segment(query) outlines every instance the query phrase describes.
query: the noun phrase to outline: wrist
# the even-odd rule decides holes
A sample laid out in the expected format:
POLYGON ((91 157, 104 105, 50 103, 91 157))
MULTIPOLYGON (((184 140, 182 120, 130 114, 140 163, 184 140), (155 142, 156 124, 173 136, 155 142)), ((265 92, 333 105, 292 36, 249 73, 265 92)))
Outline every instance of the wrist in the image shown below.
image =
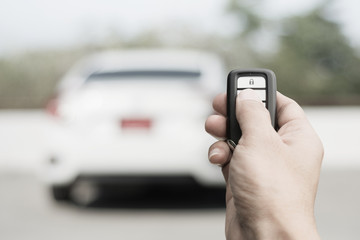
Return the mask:
POLYGON ((251 220, 239 225, 243 234, 244 239, 254 239, 258 240, 269 239, 278 239, 295 240, 300 239, 319 240, 320 238, 317 231, 314 215, 310 217, 302 216, 297 217, 293 216, 267 216, 257 220, 251 220))

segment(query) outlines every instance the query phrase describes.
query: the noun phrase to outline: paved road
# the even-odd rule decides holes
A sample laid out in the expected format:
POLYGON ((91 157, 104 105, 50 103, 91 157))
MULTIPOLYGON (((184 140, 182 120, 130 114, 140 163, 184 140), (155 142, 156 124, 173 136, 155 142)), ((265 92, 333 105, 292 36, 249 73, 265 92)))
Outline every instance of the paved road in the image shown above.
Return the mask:
MULTIPOLYGON (((69 204, 55 204, 50 201, 44 188, 31 174, 0 173, 0 239, 5 240, 65 240, 120 239, 142 239, 166 240, 201 239, 214 240, 224 239, 223 229, 224 221, 224 208, 194 208, 190 206, 180 209, 175 206, 163 209, 152 208, 148 206, 141 205, 127 209, 119 205, 103 203, 100 207, 82 208, 69 204)), ((351 240, 359 239, 360 233, 360 223, 359 219, 360 213, 360 170, 350 170, 334 171, 328 170, 323 172, 317 201, 316 214, 320 233, 323 239, 332 240, 344 239, 351 240)))
POLYGON ((43 187, 33 176, 4 173, 0 175, 0 187, 1 191, 0 204, 0 240, 59 240, 126 239, 182 240, 187 239, 223 239, 224 208, 203 209, 183 208, 179 209, 175 208, 159 209, 141 206, 137 208, 127 209, 113 205, 107 206, 104 202, 101 207, 91 208, 82 208, 69 204, 56 204, 50 201, 43 187))

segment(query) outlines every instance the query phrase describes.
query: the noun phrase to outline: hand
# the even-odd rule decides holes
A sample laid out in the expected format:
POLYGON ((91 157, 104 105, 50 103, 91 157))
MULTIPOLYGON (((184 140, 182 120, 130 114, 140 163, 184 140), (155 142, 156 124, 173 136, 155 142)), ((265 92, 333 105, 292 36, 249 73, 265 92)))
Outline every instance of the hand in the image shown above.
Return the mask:
POLYGON ((314 206, 323 155, 323 147, 319 138, 311 126, 300 106, 294 101, 277 92, 277 114, 279 129, 277 133, 272 126, 269 114, 253 90, 245 90, 238 95, 236 105, 236 115, 243 134, 232 154, 226 143, 222 140, 226 138, 226 94, 219 95, 214 99, 213 107, 221 115, 213 115, 208 118, 205 124, 206 131, 220 140, 212 145, 209 149, 209 159, 211 163, 221 165, 229 162, 222 170, 227 184, 226 203, 226 239, 319 239, 314 218, 314 206))

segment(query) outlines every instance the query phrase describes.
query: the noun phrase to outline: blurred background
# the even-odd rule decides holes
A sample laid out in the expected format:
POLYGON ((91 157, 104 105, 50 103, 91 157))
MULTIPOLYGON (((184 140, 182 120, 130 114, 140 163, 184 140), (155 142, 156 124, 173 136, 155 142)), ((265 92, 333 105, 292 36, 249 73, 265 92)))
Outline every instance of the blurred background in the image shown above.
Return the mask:
MULTIPOLYGON (((214 191, 191 189, 195 197, 191 199, 172 194, 164 194, 161 187, 154 190, 153 194, 119 201, 104 201, 99 204, 85 208, 73 204, 53 201, 47 181, 43 181, 43 165, 48 161, 57 162, 48 152, 49 146, 55 142, 53 133, 59 130, 59 120, 52 115, 52 100, 59 98, 57 84, 75 63, 91 54, 112 50, 156 49, 161 50, 175 49, 180 52, 189 50, 212 54, 222 61, 224 79, 220 79, 219 92, 225 89, 227 72, 236 68, 259 67, 272 69, 277 74, 278 90, 301 104, 324 144, 325 156, 316 207, 316 214, 320 235, 325 239, 358 239, 360 232, 358 217, 360 212, 360 147, 360 35, 358 10, 360 6, 356 0, 304 0, 300 1, 270 0, 201 0, 193 1, 139 0, 129 1, 99 0, 87 1, 3 0, 0 9, 0 155, 0 239, 7 239, 123 239, 206 239, 224 239, 224 207, 221 188, 214 191)), ((203 94, 210 109, 213 92, 203 94)), ((139 122, 143 126, 149 124, 148 120, 139 122)), ((202 161, 207 161, 206 147, 202 161)), ((200 75, 190 71, 194 77, 200 75)))

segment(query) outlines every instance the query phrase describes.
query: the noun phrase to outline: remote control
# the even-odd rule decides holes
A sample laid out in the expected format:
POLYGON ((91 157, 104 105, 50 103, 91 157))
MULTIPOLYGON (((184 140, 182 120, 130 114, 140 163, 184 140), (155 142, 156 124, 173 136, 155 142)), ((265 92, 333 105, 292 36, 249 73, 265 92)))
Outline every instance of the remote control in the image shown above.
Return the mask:
POLYGON ((265 69, 241 69, 239 70, 234 70, 229 73, 227 81, 227 141, 231 149, 234 150, 242 134, 241 129, 238 123, 236 116, 236 98, 239 92, 245 89, 252 89, 257 92, 262 101, 264 105, 268 110, 270 114, 272 124, 275 129, 276 125, 276 78, 275 74, 271 70, 265 69))

